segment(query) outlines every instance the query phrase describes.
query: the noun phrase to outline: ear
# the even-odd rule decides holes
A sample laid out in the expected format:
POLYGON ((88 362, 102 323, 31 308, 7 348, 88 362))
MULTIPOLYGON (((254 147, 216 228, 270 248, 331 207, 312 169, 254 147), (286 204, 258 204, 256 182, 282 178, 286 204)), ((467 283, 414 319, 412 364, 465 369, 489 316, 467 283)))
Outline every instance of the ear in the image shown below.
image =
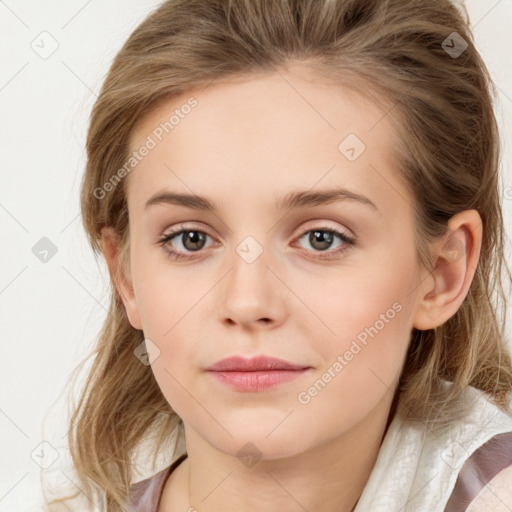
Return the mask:
POLYGON ((119 237, 111 227, 104 227, 101 231, 101 249, 108 266, 111 282, 116 288, 122 299, 130 324, 136 329, 142 330, 142 325, 133 287, 130 276, 125 273, 126 269, 122 268, 122 263, 120 259, 121 249, 119 237))
POLYGON ((441 325, 456 313, 467 295, 476 270, 480 254, 483 232, 482 220, 477 210, 467 210, 458 213, 451 218, 447 225, 447 233, 440 242, 433 247, 433 269, 420 286, 419 302, 414 317, 413 327, 419 330, 432 329, 441 325))

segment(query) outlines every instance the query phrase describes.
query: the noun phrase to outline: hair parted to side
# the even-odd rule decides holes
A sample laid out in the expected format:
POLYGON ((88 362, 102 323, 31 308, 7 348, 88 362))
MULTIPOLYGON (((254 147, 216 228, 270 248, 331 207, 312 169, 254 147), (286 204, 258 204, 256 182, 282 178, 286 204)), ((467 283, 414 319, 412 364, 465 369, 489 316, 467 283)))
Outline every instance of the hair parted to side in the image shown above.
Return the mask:
MULTIPOLYGON (((457 419, 463 413, 459 397, 469 385, 491 394, 497 406, 506 411, 512 387, 512 365, 505 341, 506 301, 503 280, 512 277, 504 256, 504 234, 499 175, 500 142, 493 106, 496 91, 484 62, 475 47, 467 16, 448 0, 223 0, 167 0, 151 13, 133 32, 115 58, 92 111, 87 141, 87 164, 81 188, 81 205, 84 227, 96 257, 101 254, 101 229, 107 225, 115 229, 121 244, 122 270, 129 275, 129 225, 124 178, 100 200, 95 192, 111 179, 128 159, 128 141, 136 123, 163 100, 218 79, 272 72, 299 63, 315 71, 322 80, 348 88, 387 108, 387 115, 403 145, 396 151, 402 166, 397 170, 415 198, 418 258, 427 268, 431 268, 426 244, 445 234, 447 221, 457 212, 476 208, 483 220, 482 254, 469 293, 457 313, 440 327, 422 332, 414 329, 398 389, 409 421, 424 421, 435 427, 457 419), (469 44, 466 50, 455 59, 441 45, 455 31, 469 44), (447 392, 441 385, 441 378, 454 383, 447 392)), ((113 285, 110 307, 93 354, 94 358, 83 393, 73 412, 69 440, 71 454, 85 494, 102 493, 108 512, 126 509, 135 448, 151 433, 156 433, 155 454, 160 443, 183 425, 162 394, 150 368, 134 357, 134 349, 145 339, 142 332, 131 327, 117 290, 113 285)))

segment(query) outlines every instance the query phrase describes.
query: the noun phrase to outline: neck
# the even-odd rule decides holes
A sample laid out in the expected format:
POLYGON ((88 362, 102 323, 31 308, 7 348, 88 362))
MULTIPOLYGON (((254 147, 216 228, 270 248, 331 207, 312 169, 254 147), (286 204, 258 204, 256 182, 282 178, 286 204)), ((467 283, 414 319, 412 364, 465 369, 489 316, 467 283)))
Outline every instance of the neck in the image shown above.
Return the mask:
POLYGON ((249 512, 264 510, 270 512, 287 511, 321 510, 325 512, 353 512, 375 464, 382 441, 395 414, 398 397, 396 393, 392 400, 382 402, 363 420, 341 435, 294 455, 275 459, 261 459, 246 465, 235 455, 227 454, 216 449, 192 429, 185 426, 185 434, 188 457, 175 471, 168 480, 164 489, 161 510, 178 510, 204 512, 218 511, 231 512, 242 510, 249 512))

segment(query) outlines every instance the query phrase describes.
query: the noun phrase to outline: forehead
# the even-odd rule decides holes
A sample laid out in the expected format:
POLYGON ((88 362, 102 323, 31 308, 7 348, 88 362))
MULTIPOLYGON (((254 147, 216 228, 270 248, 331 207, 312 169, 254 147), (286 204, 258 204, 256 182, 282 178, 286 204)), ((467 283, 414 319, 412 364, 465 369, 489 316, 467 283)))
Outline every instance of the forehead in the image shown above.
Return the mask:
POLYGON ((384 98, 382 105, 377 105, 353 90, 319 80, 314 74, 299 70, 220 80, 206 87, 196 88, 163 101, 138 122, 130 139, 130 152, 136 151, 151 139, 153 147, 128 176, 128 202, 139 204, 159 187, 166 186, 186 192, 209 195, 210 191, 221 187, 257 195, 257 190, 275 189, 278 197, 291 187, 308 188, 334 185, 354 185, 369 190, 381 187, 383 178, 397 181, 395 151, 398 141, 387 116, 389 106, 384 98))

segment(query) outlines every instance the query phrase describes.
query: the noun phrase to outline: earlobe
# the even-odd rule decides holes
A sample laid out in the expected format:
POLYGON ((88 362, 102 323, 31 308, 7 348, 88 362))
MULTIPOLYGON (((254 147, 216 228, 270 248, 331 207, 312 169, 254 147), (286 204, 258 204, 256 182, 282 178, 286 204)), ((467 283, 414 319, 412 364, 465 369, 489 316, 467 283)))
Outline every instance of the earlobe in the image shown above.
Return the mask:
POLYGON ((136 329, 142 330, 141 320, 131 279, 125 272, 126 269, 122 268, 122 263, 120 259, 120 241, 119 237, 111 227, 103 227, 101 233, 101 244, 102 252, 108 266, 111 282, 121 297, 127 315, 131 325, 136 329))
POLYGON ((476 210, 467 210, 454 215, 447 224, 447 232, 441 241, 435 246, 431 278, 425 279, 422 286, 420 286, 419 303, 417 307, 413 325, 418 330, 432 329, 443 324, 457 312, 466 297, 475 273, 480 253, 482 238, 482 219, 476 210))

